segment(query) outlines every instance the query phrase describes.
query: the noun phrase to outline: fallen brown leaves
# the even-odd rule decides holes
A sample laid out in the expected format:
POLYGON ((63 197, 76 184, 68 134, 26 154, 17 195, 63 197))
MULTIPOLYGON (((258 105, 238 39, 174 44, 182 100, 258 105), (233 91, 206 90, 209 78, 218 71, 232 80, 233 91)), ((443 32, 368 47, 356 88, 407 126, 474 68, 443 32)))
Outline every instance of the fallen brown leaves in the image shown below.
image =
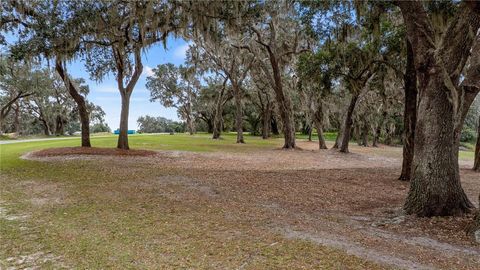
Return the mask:
POLYGON ((131 150, 127 150, 112 148, 108 148, 86 147, 64 147, 62 148, 52 148, 36 151, 31 153, 31 157, 51 157, 58 156, 81 155, 91 155, 114 156, 152 156, 156 154, 156 151, 129 149, 131 150))
MULTIPOLYGON (((216 262, 216 268, 249 267, 253 269, 272 268, 281 265, 286 268, 317 268, 321 265, 326 269, 372 269, 371 262, 387 267, 411 269, 480 269, 480 250, 465 234, 463 228, 471 216, 427 219, 404 216, 401 209, 408 190, 408 183, 397 180, 402 152, 397 148, 367 148, 352 146, 352 153, 345 155, 332 150, 308 151, 317 144, 301 143, 303 151, 260 150, 243 153, 195 153, 175 151, 154 152, 152 156, 121 159, 114 154, 90 159, 79 169, 94 171, 115 180, 95 180, 83 188, 76 199, 97 202, 109 216, 98 220, 102 228, 119 217, 117 212, 109 213, 117 206, 121 215, 143 217, 132 221, 136 227, 140 221, 152 219, 152 224, 158 224, 157 220, 164 218, 172 232, 164 234, 175 239, 163 243, 171 257, 180 255, 194 258, 185 265, 191 266, 202 261, 207 248, 215 259, 207 259, 204 265, 212 266, 216 262), (339 253, 321 254, 324 246, 359 257, 368 264, 362 265, 348 257, 335 258, 339 253), (188 247, 194 245, 197 251, 187 250, 183 255, 178 251, 179 242, 188 247), (328 265, 321 264, 335 261, 344 263, 328 265)), ((133 229, 138 246, 143 245, 160 234, 160 228, 148 226, 133 229), (136 234, 145 236, 140 240, 136 234)), ((469 196, 479 193, 478 176, 462 168, 462 182, 469 196)), ((157 265, 159 256, 154 252, 148 256, 157 265)), ((138 253, 145 257, 150 249, 141 249, 138 253)), ((82 155, 70 150, 64 151, 71 155, 82 155)), ((81 183, 75 179, 69 179, 67 183, 81 183)), ((55 160, 67 164, 71 160, 55 160)), ((47 152, 44 157, 56 156, 47 152)), ((63 151, 53 148, 54 153, 63 151)), ((116 149, 105 149, 111 153, 116 149)))

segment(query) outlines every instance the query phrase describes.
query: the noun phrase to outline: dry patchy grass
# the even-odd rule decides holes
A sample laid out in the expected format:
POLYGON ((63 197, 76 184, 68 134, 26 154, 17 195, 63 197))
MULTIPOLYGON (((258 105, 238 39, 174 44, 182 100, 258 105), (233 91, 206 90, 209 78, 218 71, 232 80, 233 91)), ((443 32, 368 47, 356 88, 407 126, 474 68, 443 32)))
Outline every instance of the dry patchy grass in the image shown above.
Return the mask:
MULTIPOLYGON (((61 266, 78 268, 215 269, 379 269, 394 268, 427 269, 433 268, 454 269, 479 269, 480 249, 466 237, 462 228, 469 217, 426 219, 402 216, 401 209, 409 184, 396 180, 399 169, 401 151, 397 148, 384 147, 379 149, 352 146, 353 154, 344 155, 331 150, 314 151, 316 143, 301 142, 302 151, 287 151, 251 148, 235 153, 222 152, 204 153, 173 151, 160 151, 148 156, 84 155, 77 153, 68 156, 49 154, 35 166, 48 172, 36 174, 11 173, 2 178, 1 183, 5 188, 1 196, 10 204, 4 207, 15 210, 10 215, 26 215, 23 220, 8 220, 0 218, 0 225, 5 225, 0 235, 9 237, 2 244, 2 262, 17 267, 29 266, 61 266), (37 258, 18 263, 21 255, 42 253, 37 258)), ((479 193, 478 175, 463 168, 462 175, 466 192, 472 196, 479 193)), ((470 161, 463 161, 462 166, 468 166, 470 161)))

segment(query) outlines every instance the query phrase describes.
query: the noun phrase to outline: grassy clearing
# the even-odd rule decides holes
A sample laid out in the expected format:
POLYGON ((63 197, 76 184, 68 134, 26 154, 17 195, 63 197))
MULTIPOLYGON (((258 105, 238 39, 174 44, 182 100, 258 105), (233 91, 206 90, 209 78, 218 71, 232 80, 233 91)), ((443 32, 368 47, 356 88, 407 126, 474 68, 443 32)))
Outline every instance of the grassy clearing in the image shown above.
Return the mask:
MULTIPOLYGON (((176 269, 180 268, 213 269, 379 269, 386 268, 338 250, 302 240, 288 239, 271 230, 270 220, 258 213, 264 212, 234 197, 223 198, 209 187, 199 184, 196 177, 205 177, 205 171, 194 169, 185 170, 168 166, 168 159, 156 166, 144 161, 135 162, 128 159, 80 160, 67 160, 52 162, 43 162, 19 159, 20 155, 33 150, 56 147, 79 146, 79 140, 56 140, 0 145, 1 184, 0 209, 0 266, 53 268, 66 267, 95 269, 106 268, 176 269)), ((208 134, 193 135, 130 135, 130 148, 202 152, 221 152, 258 154, 260 150, 281 147, 283 140, 279 138, 268 140, 247 136, 245 145, 235 144, 235 134, 225 134, 222 140, 213 141, 208 134)), ((94 147, 115 147, 117 136, 91 138, 94 147)), ((215 182, 230 181, 228 168, 208 173, 217 174, 215 182)))
MULTIPOLYGON (((131 268, 164 269, 193 268, 209 269, 213 268, 230 269, 241 267, 246 269, 269 268, 320 268, 375 269, 380 267, 334 249, 319 246, 306 241, 286 239, 241 219, 226 220, 227 211, 222 207, 203 198, 175 197, 183 192, 184 187, 176 185, 165 187, 166 191, 153 184, 144 187, 142 180, 168 176, 175 177, 182 175, 182 171, 153 169, 146 163, 119 165, 118 161, 94 162, 86 160, 50 163, 19 159, 20 155, 33 150, 56 147, 79 146, 79 140, 56 140, 0 145, 1 183, 2 187, 0 202, 2 213, 0 217, 0 266, 53 268, 66 267, 98 269, 103 268, 131 268)), ((212 141, 206 133, 194 136, 180 135, 130 135, 130 147, 136 148, 204 152, 220 151, 235 152, 245 152, 282 146, 282 139, 263 140, 248 136, 246 145, 236 145, 234 135, 226 134, 222 140, 212 141)), ((115 147, 117 136, 100 137, 91 139, 95 147, 115 147)))

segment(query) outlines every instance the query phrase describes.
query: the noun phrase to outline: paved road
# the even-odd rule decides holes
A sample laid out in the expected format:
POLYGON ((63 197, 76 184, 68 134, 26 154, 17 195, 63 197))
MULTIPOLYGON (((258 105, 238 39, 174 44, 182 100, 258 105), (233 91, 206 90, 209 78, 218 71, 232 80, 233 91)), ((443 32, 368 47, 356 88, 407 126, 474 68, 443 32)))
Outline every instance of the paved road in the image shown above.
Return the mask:
MULTIPOLYGON (((46 141, 59 140, 72 140, 76 139, 80 140, 81 138, 80 136, 76 136, 74 137, 63 137, 45 138, 29 139, 9 140, 0 140, 0 145, 5 144, 23 143, 26 142, 46 141)), ((149 133, 147 134, 136 134, 132 136, 144 136, 161 135, 165 135, 170 133, 149 133)), ((92 136, 91 139, 99 138, 112 137, 112 135, 107 135, 109 136, 92 136)), ((129 135, 129 137, 131 136, 133 135, 129 135)))
MULTIPOLYGON (((80 137, 61 137, 57 138, 47 138, 29 139, 11 140, 0 140, 0 145, 7 144, 11 144, 29 142, 43 141, 62 140, 71 140, 75 139, 79 140, 82 138, 80 137)), ((99 136, 97 137, 94 138, 104 137, 108 137, 106 136, 99 136)))

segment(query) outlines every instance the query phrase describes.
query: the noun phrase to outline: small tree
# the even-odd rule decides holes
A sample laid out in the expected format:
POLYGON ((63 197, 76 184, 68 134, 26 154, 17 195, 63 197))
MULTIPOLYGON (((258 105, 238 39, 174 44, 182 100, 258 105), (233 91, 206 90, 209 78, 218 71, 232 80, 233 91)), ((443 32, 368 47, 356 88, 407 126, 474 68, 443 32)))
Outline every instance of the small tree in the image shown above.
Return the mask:
POLYGON ((16 63, 6 58, 2 57, 0 59, 0 135, 3 131, 3 124, 4 120, 8 115, 16 103, 18 108, 18 101, 35 93, 37 88, 36 87, 37 82, 31 71, 29 66, 20 63, 16 63))
POLYGON ((283 149, 292 149, 296 147, 295 140, 295 132, 294 115, 292 102, 285 79, 285 75, 288 67, 294 65, 295 56, 302 52, 307 51, 307 49, 302 47, 303 43, 302 34, 294 6, 289 2, 280 1, 282 2, 267 2, 260 6, 262 11, 261 16, 246 24, 247 28, 251 36, 248 43, 244 41, 238 43, 236 47, 240 49, 246 49, 254 55, 263 73, 263 75, 274 91, 283 126, 284 140, 283 149))
POLYGON ((153 69, 154 75, 147 77, 147 87, 150 91, 150 100, 159 102, 166 107, 173 107, 177 109, 180 116, 186 121, 188 130, 191 135, 195 134, 195 129, 193 115, 193 105, 198 94, 200 86, 200 82, 197 78, 193 67, 181 66, 177 67, 170 63, 159 65, 153 69))
POLYGON ((242 87, 244 81, 253 62, 252 56, 247 51, 239 51, 232 46, 232 39, 238 39, 238 34, 231 33, 229 36, 224 33, 217 33, 222 37, 206 39, 204 37, 198 36, 193 39, 195 43, 194 50, 191 61, 197 63, 209 63, 211 64, 203 69, 205 69, 223 73, 230 83, 235 103, 235 117, 237 136, 237 143, 244 143, 243 132, 243 108, 242 101, 244 94, 242 87))

